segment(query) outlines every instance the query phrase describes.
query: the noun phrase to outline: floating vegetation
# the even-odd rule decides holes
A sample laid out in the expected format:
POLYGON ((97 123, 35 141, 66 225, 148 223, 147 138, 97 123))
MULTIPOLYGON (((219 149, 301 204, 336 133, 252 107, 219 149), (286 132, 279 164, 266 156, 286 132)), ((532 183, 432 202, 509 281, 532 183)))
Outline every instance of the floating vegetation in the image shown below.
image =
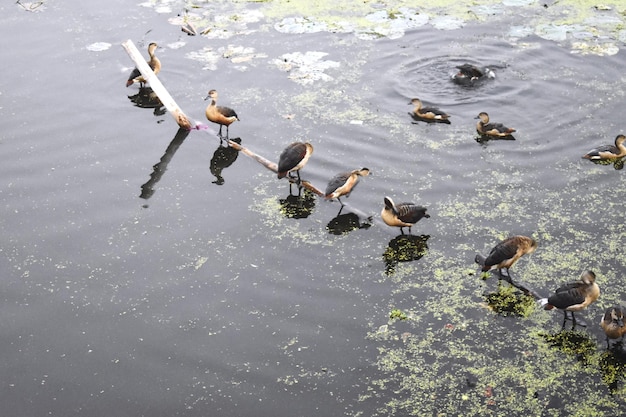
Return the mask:
POLYGON ((390 319, 395 320, 405 320, 407 319, 407 315, 405 313, 398 309, 393 309, 390 314, 390 319))
POLYGON ((340 67, 339 62, 322 59, 329 53, 313 51, 309 51, 304 53, 298 52, 283 54, 280 58, 272 61, 280 70, 290 73, 288 78, 293 81, 303 85, 307 85, 319 80, 325 81, 329 81, 334 78, 324 72, 328 69, 340 67))
POLYGON ((535 310, 536 302, 534 298, 521 292, 511 285, 499 285, 497 292, 490 293, 486 295, 486 298, 489 308, 498 314, 505 316, 514 315, 512 316, 527 317, 535 310))
POLYGON ((93 52, 99 52, 107 50, 112 46, 110 43, 104 42, 97 42, 86 46, 86 49, 93 52))

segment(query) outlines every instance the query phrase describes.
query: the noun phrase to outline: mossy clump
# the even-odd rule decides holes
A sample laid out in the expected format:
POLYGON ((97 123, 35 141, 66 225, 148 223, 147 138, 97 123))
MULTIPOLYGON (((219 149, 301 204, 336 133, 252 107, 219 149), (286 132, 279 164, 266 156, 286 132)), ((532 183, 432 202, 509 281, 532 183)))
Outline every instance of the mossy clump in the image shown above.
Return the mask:
POLYGON ((405 320, 407 319, 407 315, 405 313, 398 309, 393 309, 390 314, 390 319, 395 320, 405 320))
POLYGON ((599 367, 602 373, 602 379, 613 394, 619 391, 620 387, 626 379, 626 354, 622 349, 621 343, 616 345, 617 349, 608 350, 601 355, 598 361, 599 367))
POLYGON ((512 286, 503 285, 499 285, 497 292, 491 293, 486 295, 487 302, 490 309, 501 315, 506 316, 512 315, 522 317, 527 317, 534 311, 536 304, 535 299, 532 297, 523 293, 512 286))

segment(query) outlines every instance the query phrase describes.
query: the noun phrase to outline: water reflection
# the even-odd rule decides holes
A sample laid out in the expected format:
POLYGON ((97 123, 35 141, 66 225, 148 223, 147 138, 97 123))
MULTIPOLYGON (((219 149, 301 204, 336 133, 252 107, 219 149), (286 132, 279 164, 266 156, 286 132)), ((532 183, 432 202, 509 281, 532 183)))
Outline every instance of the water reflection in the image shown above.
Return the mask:
POLYGON ((617 170, 622 170, 624 166, 624 157, 620 158, 619 158, 608 160, 591 160, 592 163, 599 165, 613 165, 614 169, 617 170))
POLYGON ((180 128, 173 139, 170 143, 165 152, 158 163, 153 166, 153 171, 150 175, 150 180, 141 186, 141 190, 140 198, 149 199, 154 193, 154 187, 160 180, 167 169, 167 166, 180 146, 189 134, 191 131, 180 128))
POLYGON ((399 262, 408 262, 418 260, 422 258, 426 254, 428 249, 427 242, 431 235, 407 235, 401 234, 392 239, 389 243, 383 255, 383 257, 385 264, 385 272, 388 274, 393 274, 399 262))
POLYGON ((137 107, 144 108, 153 108, 154 110, 153 114, 156 116, 160 116, 166 113, 166 109, 164 108, 162 103, 159 98, 156 94, 151 87, 144 87, 139 88, 138 92, 134 95, 128 96, 129 100, 137 107))
POLYGON ((315 207, 316 197, 314 193, 305 188, 304 191, 302 186, 298 184, 298 194, 296 195, 292 194, 291 185, 292 185, 290 181, 290 194, 284 199, 279 200, 281 207, 281 212, 285 217, 290 218, 299 219, 306 218, 311 215, 315 207))
POLYGON ((368 229, 371 225, 372 217, 363 218, 353 212, 341 214, 345 206, 343 204, 336 216, 327 224, 327 228, 330 234, 338 235, 345 234, 357 229, 368 229))
POLYGON ((624 352, 622 342, 620 341, 615 344, 600 355, 598 362, 599 367, 602 374, 602 379, 612 393, 618 392, 626 379, 626 352, 624 352))
MULTIPOLYGON (((224 147, 221 140, 217 149, 216 149, 210 162, 210 171, 216 178, 216 180, 211 182, 218 185, 223 185, 225 181, 222 175, 222 171, 226 168, 230 167, 236 160, 239 154, 238 150, 228 145, 228 141, 224 147)), ((241 145, 241 138, 234 138, 229 140, 241 145)))

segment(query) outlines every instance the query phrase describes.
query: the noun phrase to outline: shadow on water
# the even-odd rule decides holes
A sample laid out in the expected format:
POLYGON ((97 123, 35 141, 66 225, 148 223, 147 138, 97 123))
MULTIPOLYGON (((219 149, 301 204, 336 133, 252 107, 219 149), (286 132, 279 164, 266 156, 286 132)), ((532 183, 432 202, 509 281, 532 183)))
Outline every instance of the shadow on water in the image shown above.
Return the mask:
POLYGON ((396 267, 401 262, 409 262, 419 260, 427 253, 428 249, 427 241, 431 237, 428 235, 407 235, 401 234, 392 239, 389 243, 383 255, 383 257, 385 264, 385 271, 387 275, 395 273, 396 267))
POLYGON ((338 235, 345 234, 357 229, 366 229, 371 227, 372 217, 364 218, 353 212, 341 214, 345 207, 343 204, 335 217, 328 222, 327 227, 330 234, 338 235))
MULTIPOLYGON (((226 168, 230 167, 237 159, 239 154, 239 151, 228 145, 224 146, 221 140, 220 144, 212 156, 210 163, 210 171, 216 178, 216 180, 211 182, 217 185, 223 185, 225 181, 222 175, 222 171, 226 168)), ((234 138, 229 140, 241 145, 241 138, 234 138)))
POLYGON ((597 165, 613 165, 614 169, 617 170, 622 170, 624 166, 624 158, 616 158, 618 159, 602 160, 591 160, 591 162, 597 165))
POLYGON ((165 152, 158 163, 153 166, 153 171, 150 175, 150 180, 141 186, 141 190, 140 198, 145 199, 149 199, 155 192, 154 187, 160 180, 164 174, 170 161, 171 161, 177 151, 191 131, 180 128, 173 139, 168 146, 165 152))
POLYGON ((160 116, 165 114, 166 110, 158 97, 151 87, 144 87, 139 88, 137 94, 128 97, 131 102, 137 107, 144 108, 150 108, 154 109, 154 116, 160 116))
POLYGON ((291 186, 290 182, 290 193, 285 199, 278 199, 281 207, 281 212, 286 218, 300 219, 307 218, 312 214, 315 207, 316 199, 316 195, 307 189, 303 190, 303 186, 298 186, 298 194, 296 195, 292 194, 291 186))

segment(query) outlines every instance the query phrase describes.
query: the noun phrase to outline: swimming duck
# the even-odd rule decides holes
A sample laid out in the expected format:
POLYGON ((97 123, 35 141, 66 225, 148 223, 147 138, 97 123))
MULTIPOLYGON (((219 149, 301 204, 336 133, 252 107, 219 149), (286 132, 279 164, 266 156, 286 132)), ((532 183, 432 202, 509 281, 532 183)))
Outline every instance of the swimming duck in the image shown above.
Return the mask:
POLYGON ((332 199, 336 198, 343 207, 344 203, 339 199, 342 195, 348 197, 353 189, 355 188, 358 183, 360 178, 369 175, 370 171, 368 168, 361 168, 363 169, 340 173, 333 177, 329 182, 325 192, 325 199, 332 199))
POLYGON ((485 112, 481 112, 475 119, 480 119, 477 123, 476 129, 479 134, 482 135, 498 137, 503 137, 512 136, 510 135, 517 130, 507 127, 500 123, 490 123, 489 115, 485 112))
POLYGON ((576 324, 576 319, 573 312, 582 310, 597 300, 600 294, 600 290, 596 282, 596 276, 593 271, 589 270, 583 272, 579 280, 565 284, 557 289, 554 294, 547 298, 540 299, 539 302, 542 307, 547 310, 554 308, 562 310, 564 314, 563 327, 568 317, 567 312, 571 312, 571 319, 573 323, 573 328, 576 324))
POLYGON ((471 64, 466 63, 456 67, 459 71, 453 75, 452 74, 452 79, 460 84, 466 85, 470 84, 475 81, 487 78, 495 78, 495 74, 489 67, 481 68, 471 64))
POLYGON ((427 208, 413 204, 415 203, 406 202, 396 205, 390 197, 384 197, 384 202, 385 206, 381 212, 381 216, 384 222, 389 226, 396 227, 400 227, 401 234, 404 234, 403 227, 409 227, 409 234, 411 234, 411 227, 421 219, 424 217, 428 218, 431 216, 426 212, 427 208))
POLYGON ((600 322, 600 326, 604 331, 606 335, 607 347, 609 346, 609 339, 622 339, 626 333, 626 326, 624 323, 624 309, 619 306, 614 306, 606 309, 603 317, 600 322))
POLYGON ((510 277, 509 270, 523 255, 533 253, 537 248, 537 242, 533 239, 529 237, 520 235, 516 235, 508 238, 500 242, 495 246, 491 250, 486 258, 479 254, 476 255, 475 262, 482 266, 482 272, 487 272, 495 266, 498 270, 501 277, 502 275, 502 270, 506 268, 506 276, 510 277))
POLYGON ((204 100, 211 99, 211 103, 207 106, 205 113, 208 120, 221 126, 218 134, 221 138, 222 127, 226 126, 227 130, 226 137, 228 137, 229 130, 229 125, 236 121, 240 120, 234 110, 228 107, 220 106, 216 105, 218 94, 216 90, 212 89, 208 93, 204 100))
POLYGON ((413 98, 409 103, 415 106, 413 112, 413 114, 419 118, 434 121, 449 122, 449 115, 437 108, 433 107, 423 107, 421 100, 417 98, 413 98))
POLYGON ((278 178, 280 179, 288 175, 291 177, 291 172, 296 172, 299 183, 300 181, 300 177, 299 170, 304 167, 313 152, 313 147, 310 143, 298 142, 294 142, 286 147, 280 155, 278 165, 278 178))
POLYGON ((581 157, 585 159, 596 160, 608 160, 620 158, 626 156, 626 146, 623 144, 626 140, 626 136, 620 133, 615 139, 615 145, 603 145, 595 148, 589 151, 589 152, 581 157))
MULTIPOLYGON (((148 53, 150 58, 147 62, 150 67, 153 71, 155 75, 159 73, 161 68, 161 63, 159 59, 155 56, 155 52, 157 48, 157 44, 153 42, 148 45, 148 53)), ((147 82, 142 75, 138 68, 134 68, 129 77, 126 83, 127 88, 134 83, 139 83, 141 88, 147 82)))

